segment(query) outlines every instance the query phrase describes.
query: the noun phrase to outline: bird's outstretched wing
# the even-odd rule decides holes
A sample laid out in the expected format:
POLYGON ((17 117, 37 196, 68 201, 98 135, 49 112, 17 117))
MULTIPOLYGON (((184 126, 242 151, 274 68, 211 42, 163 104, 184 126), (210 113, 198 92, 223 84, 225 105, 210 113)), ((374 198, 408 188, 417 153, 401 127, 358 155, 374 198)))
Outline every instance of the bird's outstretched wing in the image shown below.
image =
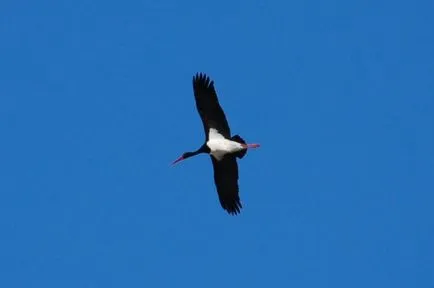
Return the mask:
POLYGON ((230 129, 225 115, 219 103, 216 92, 214 86, 214 82, 210 80, 208 76, 202 73, 197 73, 193 78, 193 87, 196 104, 197 109, 203 123, 206 137, 208 140, 210 128, 214 128, 222 135, 226 138, 230 138, 230 129))
POLYGON ((242 207, 239 196, 238 177, 238 167, 237 162, 235 156, 229 154, 224 156, 223 160, 217 160, 212 156, 210 155, 213 164, 215 185, 218 193, 220 203, 223 209, 225 209, 229 214, 234 215, 239 214, 242 207))

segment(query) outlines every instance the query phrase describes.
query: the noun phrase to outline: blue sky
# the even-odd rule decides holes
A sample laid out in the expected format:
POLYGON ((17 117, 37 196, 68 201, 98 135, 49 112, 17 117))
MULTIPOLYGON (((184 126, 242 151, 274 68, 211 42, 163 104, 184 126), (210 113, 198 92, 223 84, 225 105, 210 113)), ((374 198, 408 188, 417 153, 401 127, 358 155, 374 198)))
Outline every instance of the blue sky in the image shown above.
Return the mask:
POLYGON ((341 287, 433 287, 434 283, 434 56, 433 1, 300 1, 100 1, 6 0, 0 2, 0 228, 0 287, 341 287), (237 218, 227 215, 219 206, 208 155, 198 156, 172 168, 169 164, 183 152, 198 148, 205 138, 194 103, 191 84, 192 75, 200 70, 212 76, 233 132, 252 142, 263 144, 239 162, 241 198, 245 208, 237 218))

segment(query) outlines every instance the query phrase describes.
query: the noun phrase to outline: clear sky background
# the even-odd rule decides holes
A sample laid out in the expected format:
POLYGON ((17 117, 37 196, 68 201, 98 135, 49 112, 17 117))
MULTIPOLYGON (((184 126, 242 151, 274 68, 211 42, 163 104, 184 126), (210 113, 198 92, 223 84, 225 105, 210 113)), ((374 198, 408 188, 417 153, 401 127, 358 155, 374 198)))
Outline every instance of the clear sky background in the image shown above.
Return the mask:
POLYGON ((63 287, 383 287, 434 288, 434 1, 264 1, 105 1, 3 0, 0 6, 0 287, 63 287), (204 141, 202 126, 194 104, 191 79, 198 70, 208 73, 213 79, 233 132, 263 145, 239 161, 241 195, 244 206, 241 216, 229 216, 220 206, 214 186, 210 158, 203 154, 171 168, 170 163, 185 151, 196 150, 204 141))

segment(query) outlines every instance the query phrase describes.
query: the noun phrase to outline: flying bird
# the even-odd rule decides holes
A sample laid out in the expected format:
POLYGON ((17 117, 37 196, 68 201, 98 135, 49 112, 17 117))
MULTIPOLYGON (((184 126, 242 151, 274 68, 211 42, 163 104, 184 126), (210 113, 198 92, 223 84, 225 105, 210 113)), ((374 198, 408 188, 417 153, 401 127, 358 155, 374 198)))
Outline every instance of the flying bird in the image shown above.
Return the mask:
POLYGON ((173 164, 199 154, 204 153, 209 154, 211 159, 214 171, 214 181, 221 206, 230 214, 233 215, 239 214, 242 207, 239 195, 237 158, 243 158, 249 148, 256 148, 260 146, 259 144, 248 144, 238 135, 231 136, 230 128, 224 112, 220 106, 214 84, 206 74, 198 73, 193 78, 193 90, 197 109, 203 124, 205 135, 205 143, 196 151, 184 153, 171 164, 173 164))

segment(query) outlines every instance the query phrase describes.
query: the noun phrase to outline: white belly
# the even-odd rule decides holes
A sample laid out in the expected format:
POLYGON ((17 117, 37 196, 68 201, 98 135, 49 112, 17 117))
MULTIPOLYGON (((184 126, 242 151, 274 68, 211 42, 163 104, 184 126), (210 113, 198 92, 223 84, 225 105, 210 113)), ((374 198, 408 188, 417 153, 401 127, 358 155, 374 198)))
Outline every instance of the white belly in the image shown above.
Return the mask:
POLYGON ((214 128, 210 128, 209 133, 209 139, 206 144, 210 149, 210 153, 215 159, 220 160, 228 153, 232 153, 240 151, 244 149, 240 143, 233 141, 227 139, 222 135, 215 129, 214 128))
POLYGON ((242 150, 243 148, 241 144, 224 138, 221 138, 217 139, 210 139, 207 143, 207 145, 210 149, 210 154, 215 158, 220 161, 224 156, 225 154, 237 152, 242 150))

